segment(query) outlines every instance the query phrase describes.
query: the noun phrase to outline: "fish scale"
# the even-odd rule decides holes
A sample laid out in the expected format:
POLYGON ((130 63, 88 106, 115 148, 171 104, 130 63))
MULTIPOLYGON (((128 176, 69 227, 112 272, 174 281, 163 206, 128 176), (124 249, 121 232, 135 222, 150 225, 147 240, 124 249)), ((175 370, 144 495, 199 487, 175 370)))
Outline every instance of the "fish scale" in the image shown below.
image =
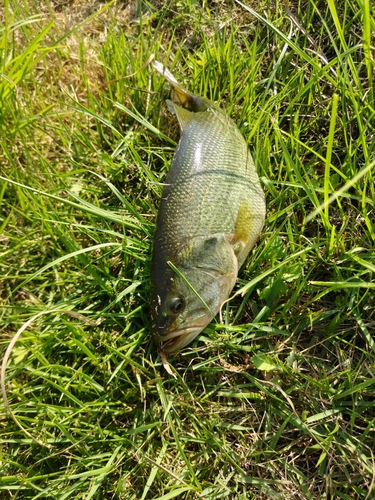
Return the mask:
POLYGON ((255 167, 246 143, 233 121, 213 102, 190 93, 181 87, 171 75, 162 71, 174 88, 173 102, 167 100, 168 106, 178 117, 182 133, 166 179, 156 225, 151 268, 153 289, 151 300, 152 329, 162 351, 166 353, 177 351, 192 340, 214 317, 234 286, 238 271, 258 237, 264 223, 265 211, 264 196, 255 167))
MULTIPOLYGON (((254 209, 262 214, 263 198, 258 181, 254 186, 253 164, 246 143, 231 120, 224 123, 211 112, 201 112, 184 130, 168 174, 159 212, 158 223, 155 239, 162 249, 168 251, 185 238, 216 233, 232 233, 235 227, 240 201, 254 191, 254 209), (229 134, 224 135, 226 127, 231 129, 237 141, 230 140, 229 134), (196 154, 197 148, 201 153, 198 159, 196 154)), ((263 226, 263 218, 259 218, 259 226, 263 226)))

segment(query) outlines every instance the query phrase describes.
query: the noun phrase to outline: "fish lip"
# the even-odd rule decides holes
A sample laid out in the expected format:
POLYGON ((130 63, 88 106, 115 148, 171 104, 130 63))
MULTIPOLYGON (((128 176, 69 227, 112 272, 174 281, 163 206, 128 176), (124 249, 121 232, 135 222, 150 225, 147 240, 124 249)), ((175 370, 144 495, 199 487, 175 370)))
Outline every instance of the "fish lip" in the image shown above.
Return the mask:
MULTIPOLYGON (((165 335, 159 335, 154 332, 154 338, 159 344, 159 350, 165 353, 170 353, 177 352, 179 348, 175 349, 175 345, 178 344, 179 339, 188 337, 190 339, 191 335, 193 337, 189 340, 181 345, 181 349, 189 343, 206 327, 209 322, 206 314, 202 314, 191 326, 180 326, 171 330, 165 335)), ((204 308, 204 313, 208 312, 204 308)))
MULTIPOLYGON (((155 333, 154 334, 153 336, 156 341, 160 343, 165 342, 182 335, 195 331, 201 327, 199 326, 193 326, 189 327, 179 327, 172 330, 167 334, 165 335, 159 335, 155 333)), ((203 330, 204 326, 202 326, 203 330)))
POLYGON ((176 336, 169 339, 170 340, 165 340, 159 341, 159 350, 165 354, 176 353, 193 341, 195 337, 200 334, 204 327, 202 328, 188 328, 192 332, 189 336, 185 328, 182 333, 176 331, 176 336), (186 340, 185 338, 186 336, 190 337, 186 340), (190 338, 191 334, 193 336, 190 338))

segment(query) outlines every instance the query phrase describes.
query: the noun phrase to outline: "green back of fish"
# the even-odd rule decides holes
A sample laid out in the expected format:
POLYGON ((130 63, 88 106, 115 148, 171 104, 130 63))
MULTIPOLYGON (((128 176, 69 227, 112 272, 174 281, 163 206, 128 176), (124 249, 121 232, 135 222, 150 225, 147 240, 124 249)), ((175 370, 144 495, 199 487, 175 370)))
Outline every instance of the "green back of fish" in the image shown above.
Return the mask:
POLYGON ((178 264, 178 250, 185 242, 196 236, 207 236, 219 233, 231 236, 238 249, 237 253, 239 268, 258 237, 263 225, 265 210, 264 195, 250 154, 244 139, 235 125, 220 108, 204 98, 207 107, 205 111, 191 112, 172 103, 182 128, 182 134, 168 173, 158 216, 154 247, 154 255, 158 262, 153 262, 157 268, 164 260, 170 260, 178 264))

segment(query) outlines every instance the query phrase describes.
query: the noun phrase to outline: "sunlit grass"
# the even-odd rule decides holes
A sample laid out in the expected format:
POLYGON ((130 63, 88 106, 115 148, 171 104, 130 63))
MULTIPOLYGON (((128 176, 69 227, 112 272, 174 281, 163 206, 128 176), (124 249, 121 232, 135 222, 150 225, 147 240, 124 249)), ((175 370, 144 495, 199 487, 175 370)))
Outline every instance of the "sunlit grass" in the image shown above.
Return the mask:
POLYGON ((6 371, 5 384, 10 407, 21 428, 1 406, 0 489, 5 498, 159 499, 271 499, 372 498, 375 493, 374 424, 375 419, 374 262, 375 220, 374 147, 374 8, 370 1, 298 2, 289 13, 282 2, 266 2, 258 7, 237 2, 143 2, 133 8, 112 1, 96 12, 88 1, 58 8, 56 3, 17 1, 6 1, 0 12, 4 21, 0 28, 0 252, 1 342, 3 353, 17 330, 27 325, 12 351, 6 371), (151 338, 148 302, 150 248, 162 186, 179 136, 178 125, 165 106, 169 87, 146 63, 154 53, 188 89, 219 102, 236 122, 251 148, 267 198, 267 221, 260 239, 240 274, 233 296, 221 313, 192 344, 170 360, 176 380, 165 373, 151 338))

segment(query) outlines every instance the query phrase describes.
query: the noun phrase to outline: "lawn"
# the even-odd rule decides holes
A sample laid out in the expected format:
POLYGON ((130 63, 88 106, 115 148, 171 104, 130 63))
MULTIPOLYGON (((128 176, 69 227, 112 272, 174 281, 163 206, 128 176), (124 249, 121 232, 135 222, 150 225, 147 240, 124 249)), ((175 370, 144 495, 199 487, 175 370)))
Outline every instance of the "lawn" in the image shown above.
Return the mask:
POLYGON ((185 1, 5 0, 0 8, 0 346, 4 358, 2 380, 7 399, 0 402, 0 499, 216 500, 220 498, 266 500, 375 499, 375 41, 375 4, 369 0, 304 0, 185 1), (152 68, 151 57, 164 63, 185 87, 220 104, 235 121, 250 147, 266 196, 267 216, 263 232, 240 272, 232 298, 221 313, 190 345, 168 359, 173 376, 166 371, 150 332, 150 258, 155 221, 164 182, 180 133, 176 119, 166 108, 170 87, 152 68))

